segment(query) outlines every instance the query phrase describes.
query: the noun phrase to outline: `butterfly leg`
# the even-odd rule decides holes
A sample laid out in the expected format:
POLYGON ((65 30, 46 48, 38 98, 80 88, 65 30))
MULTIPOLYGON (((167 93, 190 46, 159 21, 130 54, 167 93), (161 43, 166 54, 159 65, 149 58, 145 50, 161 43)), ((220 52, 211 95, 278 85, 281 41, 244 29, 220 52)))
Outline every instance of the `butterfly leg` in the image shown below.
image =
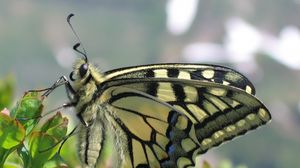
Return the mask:
POLYGON ((72 101, 70 102, 77 102, 78 100, 76 92, 71 85, 69 81, 66 76, 61 76, 51 87, 42 89, 28 90, 28 92, 46 92, 41 96, 46 97, 53 91, 57 88, 63 85, 65 85, 67 94, 69 99, 72 101))
MULTIPOLYGON (((43 89, 35 90, 29 90, 28 92, 46 92, 41 96, 46 97, 53 91, 57 88, 63 85, 65 86, 67 95, 70 101, 69 103, 64 104, 61 106, 53 110, 51 110, 51 112, 55 110, 55 111, 59 109, 69 107, 73 107, 77 105, 78 100, 78 96, 76 92, 73 88, 66 76, 61 76, 51 87, 43 89)), ((77 116, 83 125, 88 126, 88 124, 83 118, 81 114, 79 113, 77 116)))
MULTIPOLYGON (((35 90, 38 91, 47 91, 42 95, 45 97, 46 97, 54 90, 58 87, 64 85, 65 85, 66 91, 68 97, 71 102, 64 104, 61 106, 55 109, 56 110, 60 109, 61 108, 72 107, 76 106, 77 102, 78 102, 78 98, 76 93, 66 76, 62 76, 50 87, 45 89, 39 90, 35 90)), ((78 112, 77 116, 80 121, 83 125, 88 126, 88 124, 83 118, 80 112, 79 114, 78 112)))
POLYGON ((70 108, 68 107, 73 107, 77 104, 76 103, 70 102, 66 103, 64 103, 64 104, 56 108, 49 111, 46 112, 48 113, 43 114, 42 118, 43 117, 44 117, 48 115, 61 109, 70 108))

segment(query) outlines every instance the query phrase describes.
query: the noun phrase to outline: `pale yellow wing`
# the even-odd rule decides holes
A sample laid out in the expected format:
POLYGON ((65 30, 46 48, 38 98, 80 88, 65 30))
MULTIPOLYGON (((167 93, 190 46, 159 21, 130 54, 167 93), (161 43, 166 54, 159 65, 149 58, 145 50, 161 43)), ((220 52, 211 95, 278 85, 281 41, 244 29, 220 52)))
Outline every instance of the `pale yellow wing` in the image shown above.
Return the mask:
MULTIPOLYGON (((119 144, 121 148, 125 151, 125 158, 127 158, 127 165, 123 167, 151 167, 156 168, 169 166, 176 167, 174 160, 178 160, 177 152, 181 150, 182 156, 185 156, 183 148, 179 144, 184 139, 194 140, 190 138, 190 134, 195 138, 195 133, 192 129, 193 125, 189 119, 171 106, 152 97, 131 89, 120 87, 113 87, 105 92, 103 96, 108 95, 112 95, 109 101, 116 125, 115 128, 120 132, 124 132, 124 134, 118 133, 117 137, 122 138, 124 143, 119 144), (120 135, 126 135, 126 142, 124 142, 124 137, 120 137, 120 135)), ((196 140, 193 144, 197 144, 196 140)))
POLYGON ((100 90, 104 90, 100 97, 101 101, 109 103, 113 112, 115 112, 114 119, 119 124, 119 129, 125 133, 127 141, 122 147, 129 151, 128 156, 133 167, 145 166, 152 167, 178 167, 193 166, 195 157, 199 154, 206 152, 209 149, 233 138, 268 122, 271 118, 267 109, 257 98, 241 89, 234 87, 222 85, 217 83, 192 80, 187 80, 171 78, 154 78, 150 79, 132 79, 112 80, 103 84, 100 90))

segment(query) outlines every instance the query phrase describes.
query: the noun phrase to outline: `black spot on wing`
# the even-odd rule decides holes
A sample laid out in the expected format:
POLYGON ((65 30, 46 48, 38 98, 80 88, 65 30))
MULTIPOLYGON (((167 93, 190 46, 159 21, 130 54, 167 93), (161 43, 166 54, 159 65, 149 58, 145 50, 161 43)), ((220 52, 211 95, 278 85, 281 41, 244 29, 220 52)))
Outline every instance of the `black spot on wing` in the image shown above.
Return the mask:
POLYGON ((191 72, 190 71, 191 79, 196 80, 204 80, 205 79, 201 74, 201 72, 204 70, 197 70, 195 71, 191 72))
POLYGON ((147 71, 145 75, 146 78, 151 78, 155 77, 155 74, 153 70, 147 70, 147 71))
POLYGON ((174 68, 170 68, 172 69, 167 69, 167 76, 171 78, 177 78, 179 74, 179 70, 174 68))
POLYGON ((219 83, 221 83, 222 84, 225 78, 225 74, 223 72, 219 71, 214 71, 214 82, 219 83))

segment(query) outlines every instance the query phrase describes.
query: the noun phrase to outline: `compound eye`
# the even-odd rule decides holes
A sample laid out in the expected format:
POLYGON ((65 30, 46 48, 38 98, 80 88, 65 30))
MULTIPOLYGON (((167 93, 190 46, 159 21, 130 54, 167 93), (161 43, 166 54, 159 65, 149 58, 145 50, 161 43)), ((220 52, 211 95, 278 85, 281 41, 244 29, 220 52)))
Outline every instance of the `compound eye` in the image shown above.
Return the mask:
POLYGON ((74 71, 72 71, 69 76, 69 77, 71 81, 75 81, 74 75, 74 71))
POLYGON ((82 79, 86 74, 88 70, 88 64, 86 63, 84 64, 82 64, 79 69, 79 74, 82 79))

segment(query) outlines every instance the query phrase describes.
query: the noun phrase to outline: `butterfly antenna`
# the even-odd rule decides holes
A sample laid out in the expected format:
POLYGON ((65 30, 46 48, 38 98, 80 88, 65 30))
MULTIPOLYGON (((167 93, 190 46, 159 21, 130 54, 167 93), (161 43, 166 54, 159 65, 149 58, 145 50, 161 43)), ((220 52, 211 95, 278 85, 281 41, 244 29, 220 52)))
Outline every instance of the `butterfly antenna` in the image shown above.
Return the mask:
POLYGON ((72 31, 76 37, 79 42, 74 45, 73 48, 74 50, 83 55, 86 62, 88 62, 87 55, 86 51, 82 43, 81 42, 81 41, 78 35, 74 29, 70 21, 71 19, 74 15, 73 13, 72 13, 68 15, 67 20, 68 23, 72 31), (83 51, 78 50, 78 48, 81 44, 83 51))

